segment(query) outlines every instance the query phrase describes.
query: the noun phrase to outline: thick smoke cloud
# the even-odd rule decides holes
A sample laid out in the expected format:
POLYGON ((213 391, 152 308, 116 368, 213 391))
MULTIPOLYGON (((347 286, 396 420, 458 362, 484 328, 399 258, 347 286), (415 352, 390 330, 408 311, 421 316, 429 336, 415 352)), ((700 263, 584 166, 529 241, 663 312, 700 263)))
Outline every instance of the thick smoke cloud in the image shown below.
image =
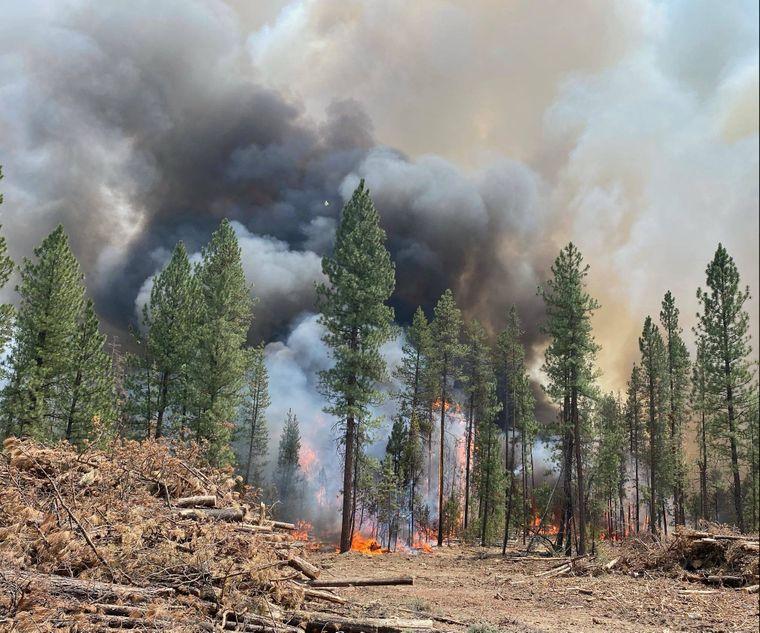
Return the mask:
MULTIPOLYGON (((258 303, 253 339, 271 341, 269 352, 278 421, 294 397, 287 359, 319 358, 301 369, 305 410, 320 411, 314 373, 328 357, 318 344, 295 345, 307 329, 314 342, 313 283, 321 278, 319 258, 330 249, 340 207, 360 178, 366 178, 380 212, 398 272, 394 308, 403 322, 420 303, 429 311, 442 290, 451 286, 468 317, 479 317, 492 331, 501 327, 507 306, 517 304, 527 328, 534 376, 539 377, 542 307, 534 294, 558 249, 572 238, 591 264, 590 288, 604 306, 595 323, 605 388, 620 388, 636 352, 636 337, 646 313, 657 314, 660 297, 670 287, 679 300, 687 330, 697 309, 693 293, 718 240, 726 243, 755 294, 758 290, 757 3, 629 0, 572 3, 427 1, 301 0, 292 1, 192 0, 97 2, 16 2, 4 8, 0 29, 0 160, 5 172, 0 220, 17 262, 59 222, 64 222, 87 275, 87 284, 111 332, 123 333, 149 292, 150 280, 180 238, 197 254, 222 216, 234 220, 258 303)), ((756 300, 750 307, 756 336, 758 320, 756 300)))

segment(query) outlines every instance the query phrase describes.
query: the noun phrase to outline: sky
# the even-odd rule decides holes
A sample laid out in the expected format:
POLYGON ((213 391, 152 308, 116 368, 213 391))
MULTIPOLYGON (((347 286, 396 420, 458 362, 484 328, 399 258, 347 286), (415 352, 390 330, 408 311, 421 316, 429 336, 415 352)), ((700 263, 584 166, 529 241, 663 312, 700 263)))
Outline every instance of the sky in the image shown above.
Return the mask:
MULTIPOLYGON (((443 290, 451 286, 467 317, 480 319, 492 333, 501 329, 511 303, 521 311, 535 376, 541 361, 543 308, 535 293, 562 245, 575 241, 590 266, 589 289, 602 305, 594 320, 603 388, 621 391, 638 352, 637 340, 646 314, 657 316, 664 291, 675 293, 688 339, 697 309, 696 290, 718 242, 724 243, 754 295, 749 303, 754 341, 758 334, 758 14, 757 2, 689 0, 541 1, 475 0, 316 0, 247 2, 243 0, 19 1, 4 2, 0 24, 0 160, 4 173, 0 222, 12 256, 19 262, 60 221, 66 227, 106 330, 123 338, 149 291, 151 280, 180 238, 197 254, 222 216, 234 219, 257 304, 252 339, 267 341, 270 371, 283 377, 270 416, 280 421, 289 405, 303 410, 302 418, 315 420, 322 404, 313 390, 315 371, 328 362, 314 314, 313 283, 322 279, 320 258, 330 250, 339 209, 361 178, 365 178, 379 211, 398 273, 393 303, 399 322, 407 322, 418 304, 429 312, 443 290)), ((12 288, 5 288, 0 299, 15 301, 12 288)))

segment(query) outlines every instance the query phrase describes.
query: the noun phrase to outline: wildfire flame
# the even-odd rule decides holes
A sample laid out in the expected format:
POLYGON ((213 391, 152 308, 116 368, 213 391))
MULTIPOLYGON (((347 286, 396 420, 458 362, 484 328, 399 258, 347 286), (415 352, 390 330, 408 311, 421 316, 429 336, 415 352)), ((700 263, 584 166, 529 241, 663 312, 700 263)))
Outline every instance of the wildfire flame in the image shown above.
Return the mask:
POLYGON ((541 518, 534 510, 533 518, 531 521, 531 527, 533 532, 545 536, 551 536, 556 535, 559 531, 559 526, 555 524, 542 525, 541 518))
POLYGON ((301 541, 309 541, 309 533, 313 527, 310 523, 303 521, 298 521, 296 525, 296 529, 292 533, 294 540, 301 541))
POLYGON ((387 553, 377 541, 377 540, 369 536, 365 536, 358 532, 354 532, 351 543, 351 551, 358 552, 367 555, 373 556, 387 553))

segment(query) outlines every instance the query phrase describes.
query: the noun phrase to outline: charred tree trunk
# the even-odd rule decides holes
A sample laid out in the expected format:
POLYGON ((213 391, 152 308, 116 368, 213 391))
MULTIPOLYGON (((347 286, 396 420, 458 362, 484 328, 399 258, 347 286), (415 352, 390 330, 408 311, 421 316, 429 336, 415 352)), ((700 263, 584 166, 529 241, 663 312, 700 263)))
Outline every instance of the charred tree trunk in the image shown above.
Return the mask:
POLYGON ((351 414, 347 419, 346 423, 345 446, 345 455, 343 487, 342 521, 341 530, 340 549, 341 553, 347 552, 351 549, 352 529, 352 519, 354 466, 355 426, 355 419, 351 414))

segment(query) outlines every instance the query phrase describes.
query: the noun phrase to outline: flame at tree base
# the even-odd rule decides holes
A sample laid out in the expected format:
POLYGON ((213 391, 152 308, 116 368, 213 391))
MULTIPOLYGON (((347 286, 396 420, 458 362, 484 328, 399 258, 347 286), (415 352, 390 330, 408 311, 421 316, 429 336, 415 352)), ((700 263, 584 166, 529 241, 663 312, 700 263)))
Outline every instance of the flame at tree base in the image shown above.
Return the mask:
MULTIPOLYGON (((350 551, 372 556, 388 553, 388 550, 383 548, 377 540, 369 536, 366 536, 358 532, 355 532, 352 537, 351 546, 350 551)), ((336 548, 335 551, 339 552, 340 548, 336 548)))

